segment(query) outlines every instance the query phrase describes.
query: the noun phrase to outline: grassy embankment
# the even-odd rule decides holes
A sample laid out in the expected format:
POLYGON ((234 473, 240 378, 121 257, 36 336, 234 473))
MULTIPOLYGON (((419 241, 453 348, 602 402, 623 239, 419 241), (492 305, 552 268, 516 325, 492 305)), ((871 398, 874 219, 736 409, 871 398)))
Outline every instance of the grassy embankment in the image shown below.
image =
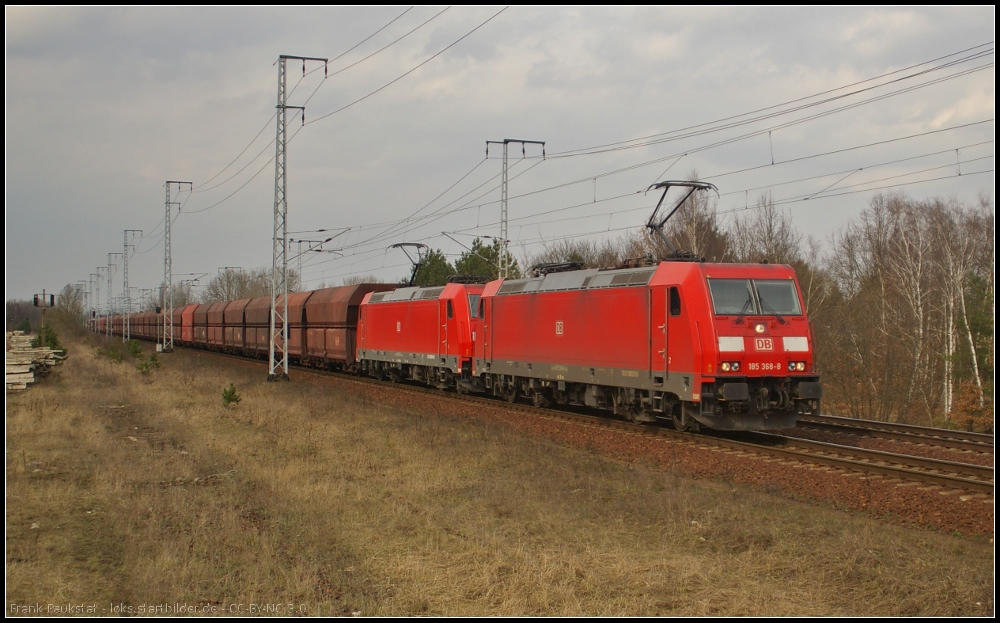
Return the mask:
POLYGON ((993 615, 993 546, 989 539, 957 537, 884 525, 865 517, 808 505, 721 482, 687 480, 659 470, 620 464, 593 454, 518 435, 495 425, 376 404, 324 381, 265 384, 263 367, 186 351, 158 357, 163 366, 141 373, 127 356, 122 364, 97 354, 98 338, 65 338, 71 357, 52 377, 7 400, 7 604, 95 604, 97 614, 111 614, 110 605, 207 604, 224 611, 263 604, 302 604, 308 614, 576 615, 993 615), (232 381, 243 400, 224 408, 221 393, 232 381))

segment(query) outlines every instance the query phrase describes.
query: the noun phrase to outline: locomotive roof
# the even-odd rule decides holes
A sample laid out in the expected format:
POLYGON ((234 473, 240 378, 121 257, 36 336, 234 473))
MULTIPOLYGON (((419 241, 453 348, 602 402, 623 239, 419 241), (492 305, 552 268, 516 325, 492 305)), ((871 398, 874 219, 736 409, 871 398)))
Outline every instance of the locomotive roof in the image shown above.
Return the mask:
POLYGON ((752 278, 771 277, 792 278, 793 272, 789 266, 776 264, 739 264, 662 262, 655 266, 611 270, 591 269, 551 273, 538 277, 522 279, 506 279, 496 292, 498 296, 521 293, 610 288, 648 285, 658 271, 681 270, 685 272, 696 270, 707 276, 730 277, 743 277, 752 278))
POLYGON ((444 286, 416 287, 406 287, 398 288, 392 291, 374 293, 369 300, 369 304, 415 300, 440 299, 446 289, 450 291, 445 297, 454 296, 456 292, 480 292, 484 284, 471 284, 451 283, 444 286))
POLYGON ((505 280, 496 295, 563 290, 591 289, 628 286, 647 285, 658 268, 657 266, 605 271, 595 269, 550 273, 540 277, 512 280, 505 280))

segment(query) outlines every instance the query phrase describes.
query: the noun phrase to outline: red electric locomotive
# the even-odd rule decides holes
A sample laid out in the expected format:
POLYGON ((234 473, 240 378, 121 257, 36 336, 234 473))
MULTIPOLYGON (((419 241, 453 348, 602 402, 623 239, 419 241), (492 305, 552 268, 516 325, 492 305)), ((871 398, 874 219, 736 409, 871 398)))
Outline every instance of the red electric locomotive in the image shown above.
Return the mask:
POLYGON ((669 419, 680 430, 700 426, 728 430, 763 430, 793 427, 798 413, 819 412, 821 385, 813 367, 812 335, 793 268, 767 264, 708 264, 674 249, 662 234, 663 223, 695 191, 714 187, 702 183, 666 182, 656 188, 682 187, 688 190, 669 215, 657 224, 655 211, 649 225, 673 251, 670 261, 627 269, 554 272, 533 278, 490 282, 481 296, 483 330, 475 343, 473 382, 477 387, 512 401, 524 395, 540 406, 551 402, 605 408, 639 422, 669 419))
POLYGON ((813 368, 812 337, 793 270, 789 266, 663 262, 656 266, 618 270, 582 270, 554 273, 534 278, 490 282, 482 293, 483 327, 476 345, 473 374, 481 388, 512 401, 523 395, 539 406, 550 403, 585 405, 608 409, 636 421, 672 420, 680 430, 697 423, 714 429, 741 430, 779 429, 794 426, 797 413, 817 411, 821 388, 813 368))
POLYGON ((358 358, 363 372, 382 378, 388 377, 395 381, 407 379, 419 381, 442 388, 454 388, 462 392, 461 380, 471 378, 474 335, 478 332, 479 299, 485 286, 481 284, 450 283, 442 287, 408 287, 368 295, 362 303, 358 323, 358 358))

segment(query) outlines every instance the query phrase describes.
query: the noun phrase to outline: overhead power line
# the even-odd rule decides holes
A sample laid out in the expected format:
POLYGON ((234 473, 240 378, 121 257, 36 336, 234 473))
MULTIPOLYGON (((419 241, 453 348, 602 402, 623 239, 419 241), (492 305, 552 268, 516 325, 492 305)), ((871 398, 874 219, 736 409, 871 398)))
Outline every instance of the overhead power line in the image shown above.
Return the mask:
POLYGON ((786 114, 804 108, 818 105, 919 76, 931 72, 950 67, 956 64, 984 57, 994 53, 994 48, 983 50, 986 46, 994 45, 992 41, 953 53, 849 84, 752 111, 647 136, 590 147, 551 153, 549 157, 564 157, 572 155, 586 155, 580 152, 602 153, 613 148, 628 148, 645 146, 646 143, 632 145, 640 141, 645 141, 715 125, 798 103, 893 75, 969 52, 973 52, 966 57, 959 59, 877 85, 875 85, 778 113, 773 113, 754 119, 741 121, 737 125, 768 118, 777 114, 786 114))
MULTIPOLYGON (((366 99, 392 85, 450 49, 497 17, 509 7, 505 7, 458 39, 427 59, 403 74, 366 95, 332 112, 312 120, 304 125, 309 125, 338 113, 366 99)), ((188 212, 191 213, 200 213, 211 209, 233 197, 266 168, 274 158, 272 158, 242 185, 221 200, 205 208, 188 212)), ((289 143, 294 139, 298 132, 297 130, 288 140, 289 143)), ((272 145, 274 140, 265 148, 265 150, 272 145)))
MULTIPOLYGON (((277 113, 275 111, 265 123, 261 129, 247 145, 233 160, 217 173, 209 178, 204 182, 194 188, 202 188, 210 183, 227 170, 244 154, 270 125, 277 113)), ((361 41, 338 56, 331 60, 331 62, 338 60, 380 33, 411 10, 414 6, 411 6, 389 22, 361 41)), ((296 89, 301 82, 302 78, 300 78, 298 83, 293 87, 292 92, 296 89)), ((319 68, 310 71, 307 75, 319 70, 319 68)), ((273 145, 273 140, 268 146, 273 145)), ((233 178, 229 177, 226 181, 233 178)))
POLYGON ((331 112, 311 120, 307 126, 339 113, 363 101, 376 94, 407 76, 442 54, 484 26, 509 8, 509 6, 504 8, 435 54, 401 75, 389 82, 364 96, 353 101, 331 112))

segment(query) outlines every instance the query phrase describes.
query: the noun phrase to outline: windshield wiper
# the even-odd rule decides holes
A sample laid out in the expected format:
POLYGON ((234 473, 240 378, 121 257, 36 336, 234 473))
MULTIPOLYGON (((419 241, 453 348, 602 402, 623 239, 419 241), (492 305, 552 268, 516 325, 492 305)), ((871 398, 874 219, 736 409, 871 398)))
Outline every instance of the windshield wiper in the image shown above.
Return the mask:
POLYGON ((785 324, 786 321, 771 307, 763 297, 761 297, 760 300, 762 307, 768 312, 772 314, 776 317, 780 324, 785 324))
POLYGON ((748 297, 739 314, 737 318, 734 322, 736 324, 741 324, 746 314, 753 302, 752 297, 748 297))

